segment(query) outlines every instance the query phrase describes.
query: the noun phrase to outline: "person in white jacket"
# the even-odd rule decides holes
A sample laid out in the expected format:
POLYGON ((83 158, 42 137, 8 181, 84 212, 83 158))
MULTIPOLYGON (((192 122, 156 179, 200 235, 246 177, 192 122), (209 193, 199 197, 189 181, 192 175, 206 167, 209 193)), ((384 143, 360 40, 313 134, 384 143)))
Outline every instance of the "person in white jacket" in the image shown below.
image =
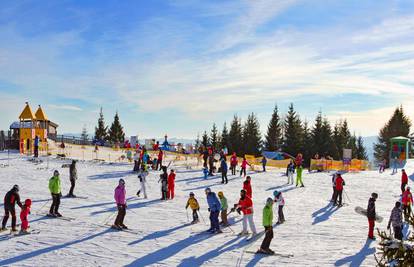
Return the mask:
POLYGON ((273 192, 274 198, 274 202, 278 204, 278 220, 277 224, 282 224, 285 220, 283 212, 283 208, 285 204, 285 201, 282 195, 282 194, 283 193, 276 190, 273 192))
POLYGON ((148 172, 148 167, 146 164, 142 164, 142 167, 138 175, 139 181, 140 179, 140 184, 141 188, 138 190, 137 195, 139 198, 141 191, 143 194, 145 199, 147 199, 146 188, 146 177, 147 177, 149 173, 148 172))

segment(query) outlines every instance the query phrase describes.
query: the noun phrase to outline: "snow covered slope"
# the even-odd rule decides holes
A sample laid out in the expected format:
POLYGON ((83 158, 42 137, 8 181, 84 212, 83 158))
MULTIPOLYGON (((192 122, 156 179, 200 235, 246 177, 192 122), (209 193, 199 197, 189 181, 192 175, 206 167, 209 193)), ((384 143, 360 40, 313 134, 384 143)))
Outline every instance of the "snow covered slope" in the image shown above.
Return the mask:
MULTIPOLYGON (((380 175, 375 171, 343 175, 349 200, 344 193, 344 201, 349 204, 339 209, 333 209, 329 204, 331 193, 331 176, 326 173, 304 173, 304 188, 296 188, 287 184, 282 170, 273 169, 266 173, 251 173, 256 227, 261 230, 261 214, 264 202, 275 189, 284 192, 286 202, 285 211, 286 223, 274 228, 275 237, 270 247, 278 253, 294 254, 294 257, 266 256, 244 253, 245 250, 256 250, 260 245, 261 239, 250 247, 244 238, 238 237, 227 228, 223 234, 211 235, 203 232, 209 228, 202 222, 196 225, 188 225, 185 205, 189 193, 194 192, 201 205, 201 215, 208 222, 207 204, 203 190, 208 186, 214 191, 224 191, 231 205, 237 202, 243 180, 237 176, 229 176, 229 184, 222 185, 218 176, 205 181, 199 168, 190 170, 179 167, 177 171, 176 199, 164 202, 159 201, 158 171, 149 174, 149 199, 138 199, 135 194, 139 186, 137 176, 131 172, 132 166, 127 164, 106 164, 87 162, 78 164, 79 179, 74 194, 88 198, 62 199, 60 211, 64 216, 77 218, 73 221, 46 218, 40 215, 46 214, 50 206, 48 188, 48 180, 55 168, 61 172, 63 195, 69 190, 68 169, 60 166, 68 161, 50 160, 48 170, 45 163, 37 165, 18 155, 12 155, 9 167, 0 168, 0 187, 1 197, 15 184, 20 184, 21 197, 33 199, 32 215, 29 215, 31 228, 41 230, 40 234, 8 238, 6 233, 0 233, 0 265, 15 266, 121 266, 125 265, 134 266, 289 266, 375 266, 374 257, 376 242, 367 242, 367 219, 353 211, 355 206, 366 207, 371 192, 378 192, 377 213, 386 219, 378 227, 385 229, 391 209, 399 196, 400 174, 390 175, 389 171, 380 175), (125 223, 139 234, 111 231, 104 223, 108 221, 112 223, 115 209, 113 201, 113 191, 120 177, 126 179, 128 206, 125 223)), ((241 231, 241 216, 232 213, 229 220, 238 222, 231 228, 237 233, 241 231)), ((410 184, 414 179, 414 166, 411 161, 406 167, 411 178, 410 184)), ((6 154, 0 154, 0 163, 7 163, 6 154)))

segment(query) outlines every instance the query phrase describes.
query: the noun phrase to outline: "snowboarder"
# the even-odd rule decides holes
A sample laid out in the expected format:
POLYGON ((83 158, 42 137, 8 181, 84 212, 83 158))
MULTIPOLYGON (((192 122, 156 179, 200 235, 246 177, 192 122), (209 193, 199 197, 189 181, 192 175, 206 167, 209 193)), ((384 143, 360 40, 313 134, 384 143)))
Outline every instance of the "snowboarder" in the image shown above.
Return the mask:
POLYGON ((249 176, 247 176, 245 181, 243 183, 243 188, 246 192, 246 194, 251 200, 252 198, 252 192, 251 181, 251 177, 249 176))
POLYGON ((246 171, 247 165, 251 166, 248 162, 244 156, 243 159, 243 160, 241 164, 240 177, 242 176, 242 173, 244 178, 246 175, 246 171))
POLYGON ((408 221, 411 214, 411 206, 413 202, 413 199, 412 194, 410 191, 410 187, 407 187, 405 191, 402 196, 402 200, 404 215, 405 221, 408 221))
POLYGON ((232 172, 232 175, 236 175, 236 168, 238 164, 238 161, 237 156, 235 152, 234 151, 230 159, 230 168, 232 172))
POLYGON ((139 197, 141 192, 143 192, 145 200, 146 198, 147 200, 146 187, 146 178, 148 175, 148 169, 147 165, 143 164, 140 173, 139 172, 138 176, 140 183, 140 188, 137 193, 138 198, 139 197))
POLYGON ((5 214, 3 218, 2 225, 2 231, 6 230, 6 225, 10 214, 12 218, 12 230, 13 232, 17 231, 16 226, 16 215, 15 206, 16 204, 20 207, 22 208, 22 203, 20 202, 19 187, 18 185, 14 185, 12 189, 6 193, 5 197, 4 198, 4 204, 5 214))
POLYGON ((252 232, 253 236, 257 234, 257 233, 253 218, 253 203, 251 199, 246 195, 246 191, 245 190, 241 190, 240 197, 238 204, 235 204, 233 209, 231 211, 233 212, 236 208, 238 213, 242 212, 243 214, 243 229, 241 233, 239 234, 240 236, 247 235, 249 234, 247 230, 247 225, 248 223, 252 232))
POLYGON ((281 224, 285 222, 284 214, 283 212, 283 208, 285 204, 285 201, 283 195, 282 197, 282 193, 276 190, 273 192, 274 198, 274 202, 277 203, 278 203, 278 224, 281 224))
POLYGON ((266 172, 266 168, 267 160, 265 156, 263 156, 261 161, 263 170, 263 172, 266 172))
POLYGON ((162 170, 163 172, 164 173, 160 174, 160 178, 158 182, 158 183, 161 182, 161 200, 167 200, 168 182, 168 177, 167 168, 166 166, 162 166, 162 170))
POLYGON ((389 230, 392 223, 394 233, 394 237, 399 240, 402 240, 403 236, 402 230, 403 226, 402 217, 401 204, 399 201, 395 203, 395 207, 392 210, 390 218, 388 223, 387 230, 388 228, 389 230))
POLYGON ((226 183, 226 184, 228 183, 227 174, 228 168, 225 157, 224 156, 221 160, 221 168, 222 180, 222 184, 226 183))
POLYGON ((175 179, 176 175, 173 169, 172 168, 168 177, 168 182, 167 180, 168 187, 167 198, 170 199, 174 199, 174 193, 175 183, 175 179))
POLYGON ((67 197, 76 197, 73 193, 75 186, 77 178, 76 160, 72 160, 72 162, 69 168, 69 174, 71 186, 69 193, 68 193, 67 197))
POLYGON ((220 200, 221 206, 221 220, 220 224, 224 226, 226 226, 228 225, 227 212, 228 208, 228 204, 227 200, 222 191, 221 191, 217 193, 220 200))
POLYGON ((262 223, 265 229, 265 237, 262 243, 260 248, 257 252, 257 253, 270 254, 274 254, 274 251, 269 248, 274 235, 273 232, 273 212, 272 205, 273 207, 273 202, 272 198, 269 197, 266 202, 266 204, 264 208, 263 209, 263 219, 262 223))
POLYGON ((208 168, 204 167, 203 170, 204 179, 207 179, 208 177, 208 172, 209 174, 208 168))
POLYGON ((20 213, 21 225, 21 232, 23 232, 27 233, 29 227, 28 214, 30 214, 31 204, 32 203, 31 199, 26 199, 20 213))
POLYGON ((128 229, 126 225, 124 224, 124 220, 126 213, 126 206, 127 208, 126 199, 126 194, 125 183, 124 179, 120 179, 119 182, 118 186, 115 188, 114 193, 114 198, 117 206, 118 212, 118 213, 113 226, 112 227, 119 230, 126 229, 128 229))
POLYGON ((193 221, 190 223, 194 224, 199 222, 198 214, 197 212, 199 211, 200 207, 198 202, 193 192, 190 192, 188 202, 187 200, 186 208, 186 210, 189 206, 192 210, 193 221))
POLYGON ((375 240, 374 233, 375 221, 376 215, 375 206, 375 202, 378 197, 378 195, 377 193, 373 193, 372 192, 371 197, 368 202, 367 212, 367 216, 369 224, 368 238, 374 240, 375 240))
POLYGON ((334 206, 342 207, 342 199, 343 187, 345 184, 345 182, 341 175, 338 173, 335 180, 335 188, 336 194, 335 192, 334 206), (339 200, 338 202, 338 198, 339 196, 339 200))
POLYGON ((293 176, 295 172, 295 166, 293 160, 291 160, 287 167, 286 174, 288 178, 287 184, 293 184, 293 176))
POLYGON ((55 170, 53 175, 54 176, 49 179, 49 190, 52 196, 52 204, 50 208, 49 215, 49 216, 56 217, 62 217, 62 216, 58 211, 62 194, 61 193, 61 183, 59 175, 59 171, 55 170))
POLYGON ((210 188, 206 188, 205 191, 207 198, 208 206, 209 206, 208 210, 210 213, 209 219, 210 219, 211 226, 209 230, 208 231, 212 233, 222 233, 221 229, 220 231, 219 221, 218 217, 220 212, 221 204, 216 195, 214 192, 212 192, 210 188))
POLYGON ((302 175, 303 169, 302 165, 297 165, 296 170, 297 174, 296 181, 296 187, 300 184, 302 185, 299 187, 304 187, 304 185, 302 179, 302 175))
POLYGON ((38 158, 39 144, 39 138, 36 134, 34 141, 34 157, 37 158, 38 158))
POLYGON ((408 177, 406 171, 405 173, 405 169, 402 169, 401 187, 401 190, 402 194, 404 193, 405 189, 405 187, 408 183, 408 177))

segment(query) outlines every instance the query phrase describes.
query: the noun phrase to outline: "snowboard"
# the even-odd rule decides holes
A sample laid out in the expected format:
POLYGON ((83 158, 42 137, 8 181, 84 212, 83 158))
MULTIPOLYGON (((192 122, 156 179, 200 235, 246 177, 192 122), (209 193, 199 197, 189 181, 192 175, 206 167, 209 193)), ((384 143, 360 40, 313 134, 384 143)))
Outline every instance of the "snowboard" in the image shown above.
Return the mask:
MULTIPOLYGON (((367 216, 367 210, 361 207, 357 206, 356 208, 355 206, 355 212, 361 215, 366 216, 367 216)), ((376 216, 375 221, 378 221, 376 222, 380 223, 384 220, 383 219, 381 216, 377 215, 376 216)))
POLYGON ((262 253, 257 251, 247 250, 246 253, 262 255, 267 256, 277 256, 281 257, 288 258, 294 257, 294 255, 292 254, 276 253, 278 252, 272 253, 274 254, 262 253))

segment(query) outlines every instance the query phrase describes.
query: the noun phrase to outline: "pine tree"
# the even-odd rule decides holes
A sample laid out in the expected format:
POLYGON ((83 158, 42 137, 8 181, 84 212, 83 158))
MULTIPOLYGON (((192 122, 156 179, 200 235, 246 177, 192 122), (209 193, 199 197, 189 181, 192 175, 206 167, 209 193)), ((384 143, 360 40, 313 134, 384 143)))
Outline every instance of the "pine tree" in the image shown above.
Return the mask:
POLYGON ((368 160, 368 155, 367 157, 366 149, 364 145, 362 136, 360 136, 357 138, 356 147, 356 158, 359 159, 364 160, 368 160))
POLYGON ((300 118, 299 117, 294 109, 293 105, 292 103, 289 107, 288 113, 285 119, 284 131, 285 131, 284 141, 283 148, 284 151, 292 156, 296 156, 298 153, 302 153, 303 147, 302 148, 303 138, 303 131, 300 118))
POLYGON ((355 134, 354 134, 350 137, 349 142, 347 148, 348 148, 352 150, 352 158, 357 158, 358 149, 357 144, 357 138, 355 134))
POLYGON ((87 129, 86 131, 86 126, 84 125, 82 129, 81 138, 82 141, 82 145, 86 145, 88 138, 87 129))
POLYGON ((197 137, 195 141, 195 146, 194 144, 195 151, 199 151, 200 145, 201 147, 201 142, 199 133, 198 132, 197 137))
POLYGON ((226 123, 226 121, 223 126, 223 129, 221 135, 221 147, 224 148, 229 148, 229 135, 226 123))
POLYGON ((308 123, 306 120, 303 124, 303 151, 304 167, 308 167, 310 164, 310 160, 313 156, 312 152, 312 137, 311 132, 309 128, 308 123))
POLYGON ((260 128, 258 120, 255 114, 251 113, 252 114, 249 114, 245 124, 243 128, 243 132, 242 137, 244 148, 244 154, 247 154, 256 156, 260 156, 262 148, 262 143, 260 131, 260 128))
POLYGON ((98 125, 99 126, 95 127, 95 139, 101 141, 106 141, 108 138, 108 128, 109 127, 105 126, 103 112, 101 107, 98 121, 98 125))
POLYGON ((214 123, 212 128, 210 136, 211 144, 215 151, 220 151, 219 142, 218 130, 215 123, 214 123))
POLYGON ((205 130, 202 136, 202 139, 201 144, 205 147, 203 148, 208 148, 206 147, 210 146, 210 140, 208 135, 206 131, 205 130))
POLYGON ((275 105, 271 119, 268 126, 267 133, 265 137, 265 149, 268 151, 276 151, 280 149, 283 141, 282 130, 281 120, 278 113, 278 109, 277 105, 275 105))
POLYGON ((114 144, 123 143, 125 139, 125 135, 123 131, 123 128, 120 122, 118 113, 117 111, 114 117, 114 120, 109 130, 109 140, 114 144))
POLYGON ((391 149, 390 144, 390 140, 392 137, 401 136, 407 137, 410 133, 411 121, 404 113, 402 106, 396 109, 390 119, 384 126, 380 131, 378 141, 374 146, 374 153, 375 159, 379 162, 385 159, 389 158, 390 153, 391 149))
POLYGON ((242 146, 242 131, 241 120, 236 116, 238 115, 234 115, 234 117, 230 127, 229 136, 229 148, 228 146, 229 153, 231 153, 235 152, 240 156, 244 155, 244 150, 242 146))

